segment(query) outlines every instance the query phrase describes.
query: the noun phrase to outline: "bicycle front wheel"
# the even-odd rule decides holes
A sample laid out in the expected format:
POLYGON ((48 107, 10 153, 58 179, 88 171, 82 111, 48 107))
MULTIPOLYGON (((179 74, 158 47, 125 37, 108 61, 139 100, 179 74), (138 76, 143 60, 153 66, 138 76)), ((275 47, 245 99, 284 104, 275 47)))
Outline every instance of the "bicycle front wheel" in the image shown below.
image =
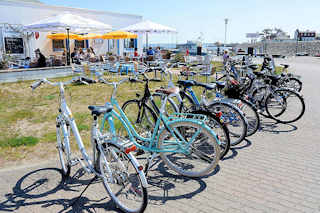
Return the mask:
POLYGON ((70 146, 68 136, 69 133, 68 132, 67 126, 64 124, 58 124, 56 129, 57 145, 61 167, 62 174, 64 178, 66 178, 70 176, 71 169, 70 160, 70 146))
POLYGON ((243 141, 247 134, 247 121, 245 117, 240 110, 240 109, 233 105, 222 102, 215 102, 207 107, 213 114, 216 114, 227 127, 229 131, 230 141, 231 146, 233 146, 237 145, 243 141))
POLYGON ((175 145, 181 147, 177 151, 169 152, 164 152, 160 153, 160 155, 165 164, 170 168, 179 174, 189 177, 201 177, 210 174, 216 167, 219 161, 220 157, 220 149, 217 141, 213 134, 212 135, 209 131, 198 124, 190 121, 183 121, 170 124, 170 128, 176 133, 173 135, 166 129, 162 131, 159 137, 158 145, 158 149, 168 149, 175 145), (184 143, 183 140, 187 142, 188 143, 184 143))
POLYGON ((280 123, 291 123, 296 121, 300 119, 303 115, 305 111, 305 104, 303 98, 296 92, 292 90, 288 89, 278 89, 271 93, 270 93, 266 99, 266 110, 269 116, 273 119, 280 123))
POLYGON ((146 209, 148 197, 147 190, 142 183, 142 178, 146 178, 140 176, 137 166, 134 166, 135 163, 131 160, 133 157, 129 157, 130 153, 128 154, 124 153, 117 147, 109 143, 103 150, 104 154, 99 153, 99 163, 100 171, 103 177, 103 184, 108 193, 118 208, 125 212, 134 213, 142 212, 146 209))

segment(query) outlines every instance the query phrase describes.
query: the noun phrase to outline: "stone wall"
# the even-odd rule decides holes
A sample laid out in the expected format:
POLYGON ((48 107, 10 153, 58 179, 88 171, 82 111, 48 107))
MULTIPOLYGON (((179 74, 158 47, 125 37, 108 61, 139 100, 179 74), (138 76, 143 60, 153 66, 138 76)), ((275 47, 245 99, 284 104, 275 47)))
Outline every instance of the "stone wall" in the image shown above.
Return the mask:
POLYGON ((296 52, 305 52, 313 56, 319 54, 320 54, 320 41, 301 41, 297 42, 295 41, 292 41, 288 42, 260 42, 252 44, 250 43, 246 43, 240 44, 235 48, 240 48, 243 50, 247 51, 248 47, 252 47, 255 48, 257 54, 261 53, 265 53, 265 52, 272 55, 280 55, 291 56, 296 54, 296 52))

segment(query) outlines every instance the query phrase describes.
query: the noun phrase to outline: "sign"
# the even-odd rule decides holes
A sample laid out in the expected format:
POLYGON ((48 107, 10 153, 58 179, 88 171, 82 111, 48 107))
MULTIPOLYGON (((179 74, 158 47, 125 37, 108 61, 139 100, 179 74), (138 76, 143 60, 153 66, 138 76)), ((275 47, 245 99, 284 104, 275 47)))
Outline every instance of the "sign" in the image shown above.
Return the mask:
POLYGON ((246 36, 246 38, 250 38, 254 39, 255 38, 259 38, 260 36, 260 34, 258 33, 247 33, 246 36))
POLYGON ((7 54, 22 54, 24 53, 24 49, 23 40, 22 38, 10 37, 5 37, 5 49, 7 54))

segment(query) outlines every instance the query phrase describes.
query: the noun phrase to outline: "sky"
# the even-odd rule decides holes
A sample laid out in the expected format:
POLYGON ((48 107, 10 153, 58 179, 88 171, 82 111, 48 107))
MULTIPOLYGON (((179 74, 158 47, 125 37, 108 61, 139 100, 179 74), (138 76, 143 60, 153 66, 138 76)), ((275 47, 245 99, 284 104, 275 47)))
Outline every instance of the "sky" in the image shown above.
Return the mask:
POLYGON ((266 28, 281 28, 292 37, 296 29, 305 30, 314 30, 320 33, 320 15, 319 11, 320 5, 320 0, 227 0, 153 0, 56 0, 40 0, 44 3, 56 5, 107 11, 130 14, 140 15, 144 18, 177 29, 178 35, 152 35, 150 39, 150 43, 184 43, 188 40, 196 40, 202 31, 204 42, 224 42, 225 32, 225 26, 224 19, 228 17, 229 21, 227 27, 227 43, 242 42, 248 41, 245 34, 259 32, 266 28))

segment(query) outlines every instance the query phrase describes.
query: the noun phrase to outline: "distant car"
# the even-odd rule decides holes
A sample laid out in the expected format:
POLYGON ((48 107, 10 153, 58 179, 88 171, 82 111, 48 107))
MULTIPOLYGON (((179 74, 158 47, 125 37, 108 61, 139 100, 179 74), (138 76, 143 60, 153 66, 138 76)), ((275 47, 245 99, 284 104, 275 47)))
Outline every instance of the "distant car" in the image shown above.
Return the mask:
POLYGON ((315 55, 313 56, 315 57, 320 57, 320 53, 315 55))
POLYGON ((296 56, 309 56, 309 54, 305 52, 300 52, 296 53, 296 56))

